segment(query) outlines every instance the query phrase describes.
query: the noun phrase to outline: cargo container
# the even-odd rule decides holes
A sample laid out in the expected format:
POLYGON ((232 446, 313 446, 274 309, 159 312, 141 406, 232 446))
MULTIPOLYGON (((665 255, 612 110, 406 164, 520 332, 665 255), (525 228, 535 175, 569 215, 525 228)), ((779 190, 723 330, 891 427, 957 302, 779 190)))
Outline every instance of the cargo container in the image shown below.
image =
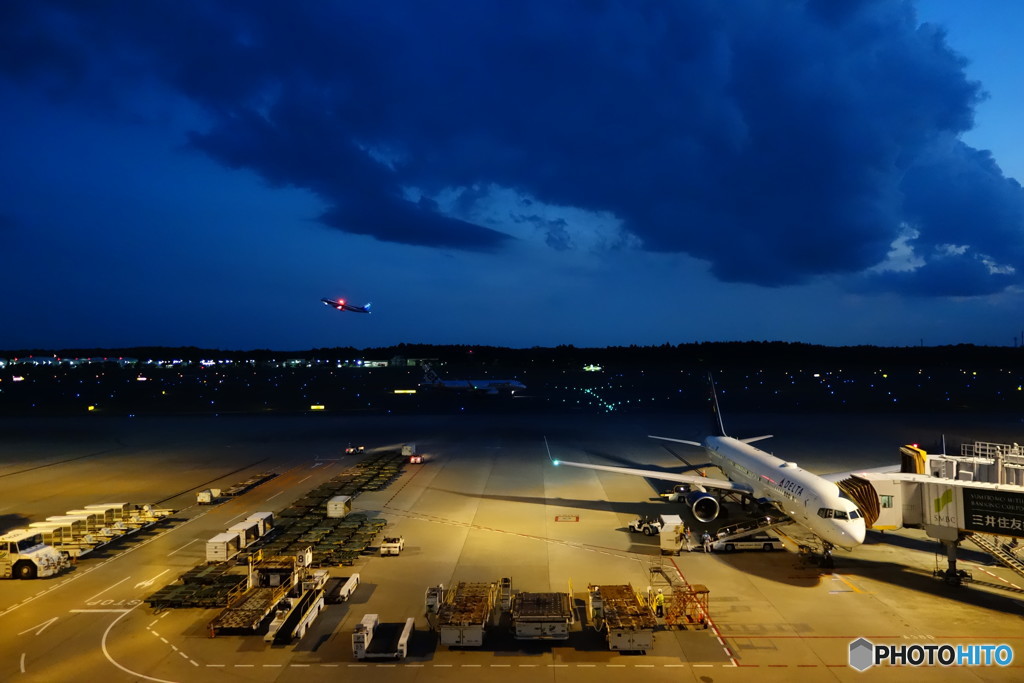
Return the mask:
POLYGON ((327 501, 327 518, 344 518, 351 512, 352 506, 352 497, 347 495, 338 495, 331 498, 327 501))

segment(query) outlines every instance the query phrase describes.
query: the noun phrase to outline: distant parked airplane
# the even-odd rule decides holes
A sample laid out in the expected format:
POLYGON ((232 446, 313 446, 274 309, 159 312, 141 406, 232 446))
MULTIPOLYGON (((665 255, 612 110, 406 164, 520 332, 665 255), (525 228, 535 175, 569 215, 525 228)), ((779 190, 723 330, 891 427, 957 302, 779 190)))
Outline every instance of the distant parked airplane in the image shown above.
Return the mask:
POLYGON ((501 393, 513 394, 518 391, 524 391, 527 387, 516 379, 441 379, 433 368, 428 363, 423 363, 424 375, 423 385, 440 389, 469 391, 493 395, 501 393))
POLYGON ((359 313, 371 313, 370 308, 372 303, 368 303, 363 306, 357 306, 349 304, 343 299, 334 300, 326 298, 322 298, 321 300, 324 304, 332 307, 340 311, 345 311, 359 313))

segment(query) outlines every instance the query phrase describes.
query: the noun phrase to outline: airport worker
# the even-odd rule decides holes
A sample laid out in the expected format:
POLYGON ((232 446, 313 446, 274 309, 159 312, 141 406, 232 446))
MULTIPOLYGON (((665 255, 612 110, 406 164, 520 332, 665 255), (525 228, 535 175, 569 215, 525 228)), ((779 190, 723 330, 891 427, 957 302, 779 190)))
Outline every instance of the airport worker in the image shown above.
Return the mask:
POLYGON ((664 605, 665 597, 662 589, 658 589, 655 599, 656 616, 660 618, 664 616, 664 605))
POLYGON ((693 538, 692 529, 686 526, 684 530, 684 535, 686 544, 686 548, 688 552, 692 552, 692 544, 693 538))
POLYGON ((705 530, 702 535, 702 539, 704 550, 707 554, 711 552, 712 540, 710 534, 705 530))

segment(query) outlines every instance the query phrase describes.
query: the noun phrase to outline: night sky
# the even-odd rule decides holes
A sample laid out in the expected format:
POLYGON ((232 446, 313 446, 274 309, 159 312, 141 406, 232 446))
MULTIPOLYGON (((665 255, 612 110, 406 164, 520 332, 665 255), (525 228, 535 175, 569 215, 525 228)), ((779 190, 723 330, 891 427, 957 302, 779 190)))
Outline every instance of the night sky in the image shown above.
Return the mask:
POLYGON ((596 346, 730 340, 798 341, 831 345, 1014 344, 1024 325, 1024 147, 1019 120, 1024 120, 1024 6, 1016 2, 776 0, 636 1, 469 0, 364 2, 7 0, 0 13, 0 349, 185 345, 230 349, 384 346, 399 343, 596 346), (373 304, 373 315, 338 312, 319 303, 322 296, 373 304))

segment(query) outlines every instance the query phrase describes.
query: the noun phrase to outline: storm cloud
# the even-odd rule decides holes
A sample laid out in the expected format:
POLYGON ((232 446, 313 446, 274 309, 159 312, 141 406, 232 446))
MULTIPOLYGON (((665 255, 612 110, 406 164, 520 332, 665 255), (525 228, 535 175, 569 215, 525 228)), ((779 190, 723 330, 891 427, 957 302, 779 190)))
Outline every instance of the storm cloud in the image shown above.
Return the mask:
MULTIPOLYGON (((516 238, 436 200, 485 187, 506 188, 543 205, 569 206, 618 218, 630 244, 654 252, 684 253, 707 261, 718 279, 776 287, 829 277, 853 287, 937 296, 979 296, 1019 284, 1024 270, 1024 194, 989 155, 961 142, 983 93, 937 27, 918 23, 912 2, 771 2, 760 0, 670 2, 390 2, 380 6, 359 2, 195 2, 124 4, 9 2, 0 10, 0 73, 17 85, 98 107, 119 108, 142 88, 159 87, 198 106, 206 120, 189 135, 189 144, 223 165, 252 170, 273 186, 305 188, 324 200, 323 225, 389 242, 473 250, 498 250, 516 238), (898 243, 914 253, 901 270, 880 268, 898 243)), ((550 249, 572 249, 567 224, 537 214, 550 249)))

